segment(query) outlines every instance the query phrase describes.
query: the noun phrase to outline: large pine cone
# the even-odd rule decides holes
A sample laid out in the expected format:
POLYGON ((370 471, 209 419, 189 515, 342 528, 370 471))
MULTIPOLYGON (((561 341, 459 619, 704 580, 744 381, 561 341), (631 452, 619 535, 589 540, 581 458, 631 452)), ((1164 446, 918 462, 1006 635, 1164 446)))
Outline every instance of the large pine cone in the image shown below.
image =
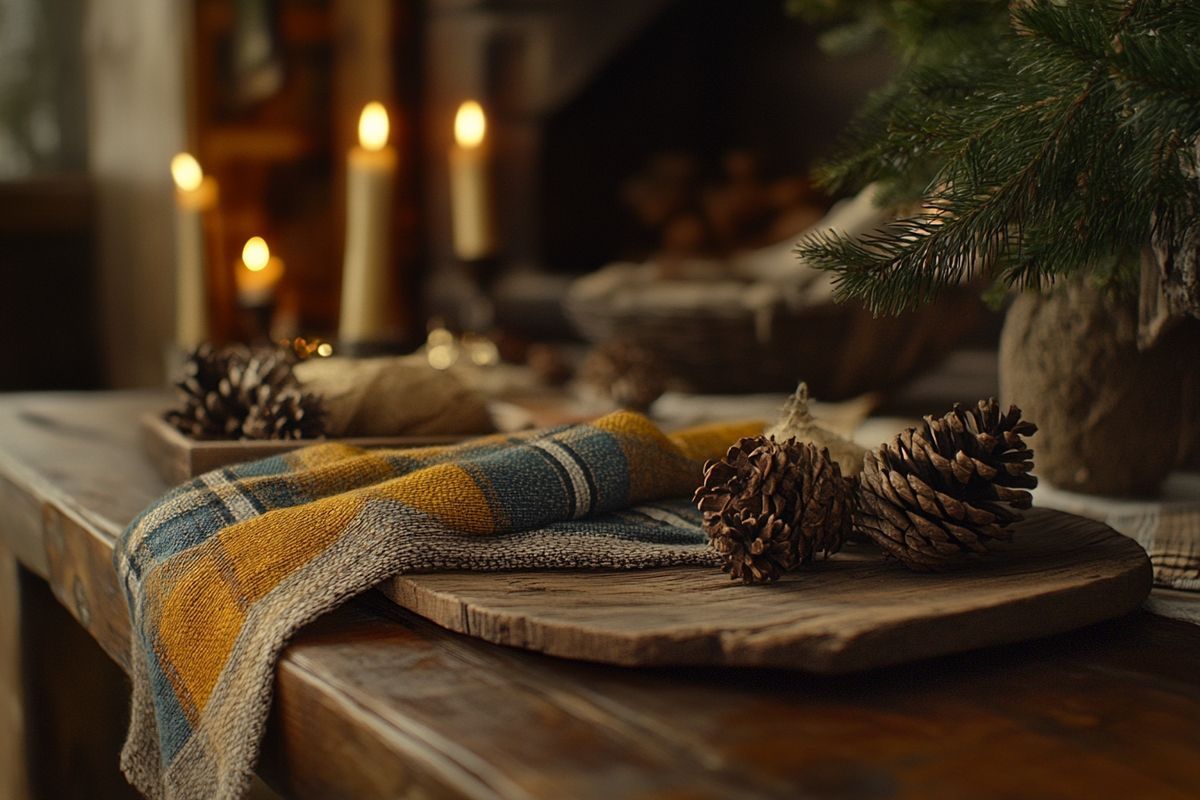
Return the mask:
POLYGON ((324 416, 321 401, 316 395, 303 392, 291 369, 294 358, 283 352, 252 352, 243 348, 216 350, 205 343, 189 354, 181 379, 175 384, 181 405, 167 413, 167 420, 179 430, 195 439, 301 439, 318 438, 324 434, 324 416))
POLYGON ((838 467, 827 451, 790 439, 781 443, 765 436, 743 438, 730 448, 724 460, 707 462, 703 482, 693 498, 703 515, 703 526, 714 549, 723 557, 723 569, 747 584, 777 580, 783 573, 809 561, 817 554, 829 555, 839 550, 851 527, 851 492, 838 467))
POLYGON ((1015 405, 1003 414, 993 398, 967 410, 958 405, 941 418, 925 417, 923 425, 899 435, 866 455, 855 516, 856 527, 904 565, 918 571, 934 571, 948 567, 965 554, 985 552, 987 540, 1012 538, 1006 527, 1022 517, 1015 509, 1028 509, 1032 502, 1028 489, 1037 485, 1037 478, 1029 473, 1033 466, 1033 452, 1021 438, 1037 432, 1034 423, 1020 420, 1021 412, 1015 405))

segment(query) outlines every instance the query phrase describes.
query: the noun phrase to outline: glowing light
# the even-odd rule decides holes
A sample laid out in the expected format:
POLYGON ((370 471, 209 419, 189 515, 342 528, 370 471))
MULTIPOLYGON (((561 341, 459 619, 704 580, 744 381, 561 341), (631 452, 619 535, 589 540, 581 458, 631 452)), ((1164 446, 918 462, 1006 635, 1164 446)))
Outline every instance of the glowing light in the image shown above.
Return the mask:
POLYGON ((453 333, 447 329, 442 327, 436 327, 429 331, 427 338, 427 345, 431 347, 436 346, 453 344, 455 339, 453 333))
POLYGON ((254 236, 245 243, 242 253, 242 260, 247 269, 253 272, 258 272, 266 268, 270 260, 270 252, 267 244, 262 237, 254 236))
POLYGON ((454 128, 456 143, 463 148, 472 149, 481 145, 484 139, 486 131, 486 118, 483 110, 479 103, 473 100, 467 100, 460 105, 455 116, 454 128))
POLYGON ((367 150, 377 151, 386 146, 389 135, 389 120, 386 110, 380 102, 369 102, 362 110, 358 125, 358 134, 360 145, 367 150))
POLYGON ((468 333, 463 336, 463 346, 466 350, 472 363, 478 366, 492 366, 498 363, 500 359, 497 345, 489 338, 481 335, 468 333))
POLYGON ((430 365, 434 368, 440 370, 448 369, 458 360, 459 352, 457 345, 453 344, 441 344, 428 348, 427 353, 427 358, 430 365))
POLYGON ((196 159, 191 154, 184 152, 174 156, 171 161, 170 168, 173 180, 178 189, 185 192, 195 191, 201 185, 204 176, 201 167, 196 159))
POLYGON ((487 345, 478 345, 471 348, 471 358, 473 363, 480 366, 492 366, 499 362, 499 355, 498 350, 494 344, 489 342, 487 345))

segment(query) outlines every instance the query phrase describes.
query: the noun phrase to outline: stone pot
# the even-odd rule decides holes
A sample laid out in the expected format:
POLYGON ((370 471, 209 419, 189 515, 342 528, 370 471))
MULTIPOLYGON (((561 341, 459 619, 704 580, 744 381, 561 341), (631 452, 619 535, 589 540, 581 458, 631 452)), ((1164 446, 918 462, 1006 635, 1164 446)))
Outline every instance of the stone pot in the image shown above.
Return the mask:
POLYGON ((1016 298, 1007 315, 1000 342, 1000 388, 1003 403, 1016 403, 1040 429, 1032 440, 1038 477, 1059 488, 1092 494, 1153 497, 1167 474, 1187 456, 1200 414, 1200 325, 1189 318, 1168 331, 1150 348, 1138 351, 1136 304, 1084 283, 1074 283, 1044 295, 1025 293, 1016 298))

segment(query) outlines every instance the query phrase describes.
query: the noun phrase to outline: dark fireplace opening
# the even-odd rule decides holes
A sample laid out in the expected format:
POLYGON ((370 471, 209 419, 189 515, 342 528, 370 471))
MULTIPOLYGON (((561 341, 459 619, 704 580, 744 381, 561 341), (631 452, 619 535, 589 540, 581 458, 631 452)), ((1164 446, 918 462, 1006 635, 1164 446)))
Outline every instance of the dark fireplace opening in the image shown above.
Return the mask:
MULTIPOLYGON (((542 119, 537 167, 537 262, 548 271, 576 273, 591 270, 617 259, 643 259, 663 247, 710 249, 732 246, 713 231, 713 201, 723 187, 748 177, 759 181, 764 192, 801 194, 800 203, 828 202, 808 189, 806 178, 815 159, 827 152, 867 91, 885 79, 892 65, 885 55, 839 59, 820 50, 814 29, 788 14, 782 2, 729 3, 722 0, 686 0, 666 4, 656 17, 613 50, 576 92, 542 119)), ((761 243, 771 233, 768 227, 735 244, 761 243)))

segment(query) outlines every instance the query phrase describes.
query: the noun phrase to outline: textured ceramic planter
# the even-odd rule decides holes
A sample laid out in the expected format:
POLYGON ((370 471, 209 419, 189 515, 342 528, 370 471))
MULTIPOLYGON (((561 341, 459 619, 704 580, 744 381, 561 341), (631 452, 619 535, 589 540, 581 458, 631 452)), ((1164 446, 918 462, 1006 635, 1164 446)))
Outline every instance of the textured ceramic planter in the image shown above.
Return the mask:
POLYGON ((1031 443, 1036 453, 1037 475, 1059 488, 1098 495, 1154 495, 1162 481, 1189 449, 1198 413, 1196 389, 1200 384, 1200 330, 1193 319, 1177 326, 1146 351, 1139 351, 1136 344, 1137 322, 1135 305, 1088 285, 1074 284, 1045 295, 1027 293, 1018 297, 1008 312, 1000 346, 1000 384, 1003 401, 1017 403, 1040 430, 1031 443))

